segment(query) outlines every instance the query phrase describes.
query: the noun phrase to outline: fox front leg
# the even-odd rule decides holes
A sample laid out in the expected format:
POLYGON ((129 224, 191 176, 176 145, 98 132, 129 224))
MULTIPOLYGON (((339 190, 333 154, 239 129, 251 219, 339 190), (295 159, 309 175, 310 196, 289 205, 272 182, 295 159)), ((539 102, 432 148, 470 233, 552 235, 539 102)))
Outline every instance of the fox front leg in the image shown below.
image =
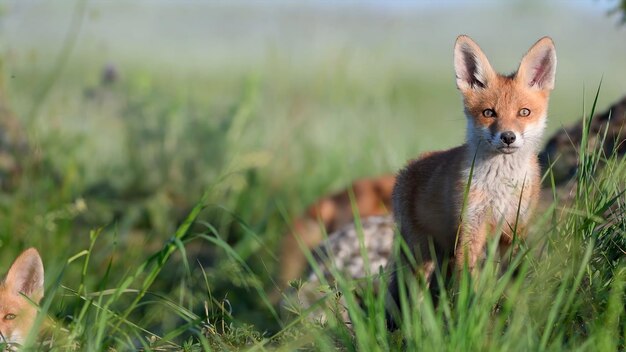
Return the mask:
POLYGON ((508 270, 512 263, 514 259, 518 254, 519 250, 519 239, 524 239, 526 236, 526 231, 525 227, 519 227, 516 231, 512 230, 508 231, 503 231, 500 238, 498 245, 498 252, 500 267, 500 274, 502 275, 508 270))
POLYGON ((483 256, 487 235, 485 223, 478 221, 475 222, 462 224, 461 230, 457 240, 455 251, 455 266, 458 274, 462 272, 463 268, 467 265, 468 270, 473 275, 475 272, 476 266, 479 260, 483 256))

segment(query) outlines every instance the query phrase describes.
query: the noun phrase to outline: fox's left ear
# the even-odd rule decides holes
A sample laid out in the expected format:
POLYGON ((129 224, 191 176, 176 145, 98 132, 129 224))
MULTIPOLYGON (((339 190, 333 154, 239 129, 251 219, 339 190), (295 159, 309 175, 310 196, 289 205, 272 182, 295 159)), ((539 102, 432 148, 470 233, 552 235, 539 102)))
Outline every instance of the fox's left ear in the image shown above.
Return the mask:
POLYGON ((555 82, 555 74, 557 61, 554 43, 550 37, 543 37, 533 45, 523 58, 520 64, 516 77, 517 79, 522 81, 526 86, 541 90, 553 90, 555 82))
POLYGON ((21 253, 11 266, 4 281, 5 286, 13 290, 17 293, 22 293, 29 297, 34 301, 38 303, 43 296, 44 274, 44 270, 42 261, 38 251, 34 248, 30 248, 21 253))

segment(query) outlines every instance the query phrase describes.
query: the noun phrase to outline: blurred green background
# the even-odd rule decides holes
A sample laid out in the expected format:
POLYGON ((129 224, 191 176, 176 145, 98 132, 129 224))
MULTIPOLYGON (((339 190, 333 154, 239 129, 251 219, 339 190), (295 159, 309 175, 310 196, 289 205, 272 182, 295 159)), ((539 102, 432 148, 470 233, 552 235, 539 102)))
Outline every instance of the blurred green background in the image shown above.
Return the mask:
MULTIPOLYGON (((14 112, 32 120, 35 134, 48 135, 53 131, 68 137, 89 137, 71 159, 86 168, 83 181, 114 178, 111 172, 128 158, 120 140, 125 133, 125 122, 111 100, 94 107, 85 102, 85 90, 98 86, 102 68, 110 64, 119 74, 120 84, 138 90, 131 95, 159 90, 186 107, 196 105, 201 120, 220 121, 221 115, 239 101, 247 80, 255 92, 254 113, 238 141, 247 148, 267 150, 271 159, 263 169, 279 179, 316 160, 301 160, 303 144, 311 143, 317 154, 343 154, 337 173, 351 177, 394 169, 419 151, 455 145, 462 138, 464 126, 459 97, 454 85, 451 52, 455 37, 462 32, 471 35, 484 48, 497 71, 512 72, 526 49, 541 36, 552 35, 558 48, 558 88, 553 94, 550 118, 550 132, 582 115, 583 86, 591 93, 604 76, 601 108, 622 95, 625 91, 626 64, 625 28, 617 27, 618 17, 607 17, 607 12, 617 3, 608 1, 415 2, 351 2, 340 4, 313 1, 296 4, 285 2, 170 2, 166 1, 61 3, 20 1, 3 5, 2 38, 7 89, 14 112), (38 99, 68 42, 76 39, 46 99, 38 99), (99 163, 89 162, 97 154, 99 163)), ((197 146, 198 155, 212 153, 197 146)), ((182 113, 176 120, 186 120, 188 114, 182 113)), ((133 117, 150 120, 154 116, 133 117)))
MULTIPOLYGON (((59 273, 67 258, 89 246, 89 230, 103 228, 93 255, 87 285, 108 287, 162 246, 206 190, 210 201, 194 231, 206 233, 209 223, 255 271, 247 274, 227 252, 198 240, 190 244, 186 252, 192 270, 186 270, 179 253, 161 275, 152 290, 176 297, 194 310, 208 295, 199 265, 205 268, 212 296, 230 299, 236 318, 269 327, 268 312, 253 289, 270 290, 277 263, 276 247, 290 220, 320 195, 345 186, 355 178, 392 172, 423 151, 455 146, 463 140, 465 125, 461 100, 454 83, 452 48, 457 34, 468 34, 479 43, 498 72, 513 72, 525 51, 539 38, 549 34, 557 44, 557 88, 552 94, 548 134, 580 118, 602 79, 599 110, 626 94, 626 28, 619 25, 620 17, 608 13, 619 4, 614 1, 579 1, 435 2, 307 2, 97 1, 0 1, 0 30, 1 96, 7 118, 19 122, 16 131, 29 147, 18 158, 20 168, 11 187, 0 196, 0 261, 5 267, 22 247, 38 246, 50 271, 59 273), (99 281, 110 270, 106 284, 99 281)), ((77 286, 80 267, 71 263, 60 280, 69 287, 77 286)), ((164 329, 177 323, 158 312, 148 320, 164 329)), ((70 299, 58 303, 60 315, 73 309, 70 299)))

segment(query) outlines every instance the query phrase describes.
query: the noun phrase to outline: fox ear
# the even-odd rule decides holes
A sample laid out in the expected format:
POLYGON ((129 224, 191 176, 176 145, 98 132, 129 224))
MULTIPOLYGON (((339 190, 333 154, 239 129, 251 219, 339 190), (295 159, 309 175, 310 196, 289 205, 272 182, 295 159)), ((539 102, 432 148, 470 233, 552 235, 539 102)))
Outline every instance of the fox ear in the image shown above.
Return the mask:
POLYGON ((44 272, 43 264, 40 256, 35 248, 29 248, 19 255, 11 266, 4 281, 5 286, 17 293, 21 292, 36 302, 39 302, 43 296, 44 272))
POLYGON ((454 52, 454 63, 456 75, 456 80, 457 86, 462 92, 470 89, 478 89, 486 87, 489 83, 496 75, 487 58, 478 45, 472 39, 464 35, 460 35, 456 40, 454 52))
POLYGON ((552 39, 548 37, 543 37, 532 46, 522 59, 517 73, 516 78, 529 87, 541 90, 553 90, 555 82, 555 74, 557 61, 555 48, 552 39))

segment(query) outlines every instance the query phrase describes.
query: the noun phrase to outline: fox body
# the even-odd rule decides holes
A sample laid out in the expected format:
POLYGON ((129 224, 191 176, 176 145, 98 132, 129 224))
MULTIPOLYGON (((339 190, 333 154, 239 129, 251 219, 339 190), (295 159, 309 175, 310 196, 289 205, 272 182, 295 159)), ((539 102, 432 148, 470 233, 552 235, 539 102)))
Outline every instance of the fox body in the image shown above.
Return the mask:
MULTIPOLYGON (((524 56, 517 71, 507 76, 496 73, 477 44, 466 36, 458 36, 454 51, 454 62, 457 86, 462 93, 467 121, 466 144, 447 150, 425 153, 399 172, 393 194, 394 217, 404 240, 421 266, 427 281, 431 279, 432 270, 448 258, 458 271, 466 264, 472 271, 482 255, 488 236, 500 234, 500 252, 505 251, 511 245, 514 234, 522 236, 539 197, 540 183, 540 170, 537 155, 546 120, 549 94, 554 86, 556 55, 552 40, 547 37, 540 39, 524 56)), ((393 284, 389 287, 393 298, 398 285, 393 284)), ((403 256, 399 263, 409 264, 403 256)))
MULTIPOLYGON (((324 231, 329 235, 354 221, 353 207, 350 198, 350 189, 354 195, 356 210, 360 217, 365 217, 388 214, 391 210, 391 196, 395 180, 395 175, 384 175, 379 177, 355 180, 350 187, 322 198, 311 205, 303 215, 294 221, 293 231, 284 236, 281 244, 280 273, 280 282, 281 288, 286 287, 289 281, 299 278, 305 270, 307 265, 307 260, 300 246, 300 242, 307 248, 311 250, 317 247, 324 240, 324 231)), ((272 301, 277 302, 280 298, 280 293, 276 290, 272 295, 272 301)))
POLYGON ((23 252, 13 263, 7 273, 5 278, 0 284, 0 343, 22 343, 29 333, 34 324, 37 313, 37 309, 24 295, 37 304, 43 296, 44 271, 42 261, 36 249, 30 248, 23 252))

